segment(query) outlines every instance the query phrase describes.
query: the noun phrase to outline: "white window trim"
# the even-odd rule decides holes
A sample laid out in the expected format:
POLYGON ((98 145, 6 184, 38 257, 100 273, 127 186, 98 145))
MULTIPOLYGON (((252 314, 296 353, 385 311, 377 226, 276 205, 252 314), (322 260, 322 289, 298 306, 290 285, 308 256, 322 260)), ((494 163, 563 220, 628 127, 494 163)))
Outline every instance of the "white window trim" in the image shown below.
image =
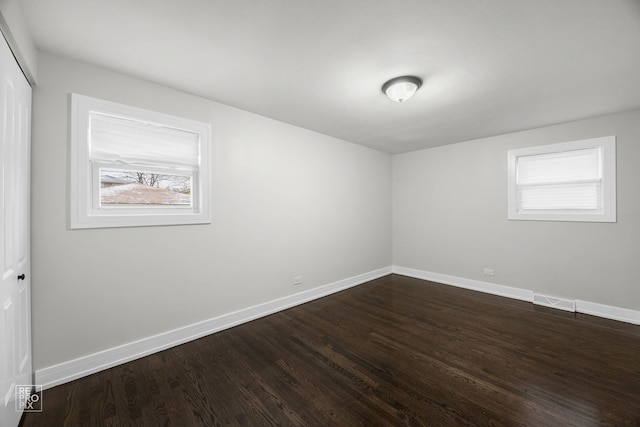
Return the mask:
POLYGON ((510 150, 508 152, 508 220, 572 221, 597 222, 616 222, 616 158, 615 135, 597 138, 510 150), (518 212, 516 198, 517 191, 516 176, 517 161, 519 157, 523 156, 552 153, 582 149, 601 148, 603 153, 602 170, 602 186, 603 210, 598 212, 569 210, 539 211, 518 212))
POLYGON ((70 165, 70 229, 195 224, 211 224, 209 197, 209 165, 210 125, 208 124, 76 94, 71 94, 70 165), (97 168, 93 166, 88 157, 89 115, 91 111, 123 116, 161 125, 190 131, 200 135, 200 163, 198 171, 193 178, 192 207, 153 207, 137 209, 128 207, 95 209, 95 184, 97 179, 97 168))

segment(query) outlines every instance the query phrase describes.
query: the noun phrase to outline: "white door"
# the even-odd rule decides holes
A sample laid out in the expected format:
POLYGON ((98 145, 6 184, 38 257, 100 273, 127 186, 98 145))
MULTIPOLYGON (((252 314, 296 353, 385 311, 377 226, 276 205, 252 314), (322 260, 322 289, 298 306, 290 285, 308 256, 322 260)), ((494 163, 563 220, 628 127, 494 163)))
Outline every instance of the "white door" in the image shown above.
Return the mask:
POLYGON ((32 383, 30 301, 29 190, 31 94, 31 88, 16 62, 5 40, 0 33, 0 306, 0 426, 13 427, 18 425, 22 412, 15 400, 16 385, 28 385, 32 383))

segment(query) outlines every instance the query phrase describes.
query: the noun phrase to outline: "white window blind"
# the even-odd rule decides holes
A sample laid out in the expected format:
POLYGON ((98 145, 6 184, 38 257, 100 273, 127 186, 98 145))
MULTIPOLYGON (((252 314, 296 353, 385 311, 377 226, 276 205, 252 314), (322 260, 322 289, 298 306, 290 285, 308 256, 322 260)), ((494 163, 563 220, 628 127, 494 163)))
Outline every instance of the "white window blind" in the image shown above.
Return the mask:
POLYGON ((194 132, 139 120, 133 120, 128 118, 109 115, 103 113, 92 111, 90 117, 89 159, 94 160, 116 162, 122 164, 148 166, 167 166, 173 169, 187 169, 192 170, 198 167, 200 155, 199 150, 199 134, 194 132))
POLYGON ((596 210, 602 208, 602 148, 589 148, 587 149, 536 155, 522 156, 517 159, 517 207, 519 211, 528 210, 554 210, 563 209, 596 210))
POLYGON ((615 136, 587 140, 510 150, 508 154, 509 168, 509 219, 615 222, 615 136))

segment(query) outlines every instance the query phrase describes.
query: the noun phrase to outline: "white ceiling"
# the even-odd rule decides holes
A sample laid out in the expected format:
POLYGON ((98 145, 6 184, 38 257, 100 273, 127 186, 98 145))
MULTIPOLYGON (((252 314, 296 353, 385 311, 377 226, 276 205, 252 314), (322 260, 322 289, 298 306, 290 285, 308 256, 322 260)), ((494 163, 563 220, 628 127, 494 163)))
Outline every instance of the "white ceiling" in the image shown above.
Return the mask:
POLYGON ((392 153, 397 153, 538 127, 603 114, 640 108, 640 0, 167 0, 22 0, 23 10, 36 45, 43 50, 89 62, 342 139, 392 153), (387 79, 408 74, 419 76, 425 82, 415 97, 403 104, 393 103, 379 89, 387 79))

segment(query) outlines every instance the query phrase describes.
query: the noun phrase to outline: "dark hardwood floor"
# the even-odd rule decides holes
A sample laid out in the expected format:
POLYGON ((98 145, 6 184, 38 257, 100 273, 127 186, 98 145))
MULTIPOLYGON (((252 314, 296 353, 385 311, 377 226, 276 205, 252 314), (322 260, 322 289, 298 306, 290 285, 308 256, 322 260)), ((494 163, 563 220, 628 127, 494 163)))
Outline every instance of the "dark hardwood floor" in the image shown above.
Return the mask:
POLYGON ((231 425, 388 426, 405 425, 442 426, 640 426, 640 327, 586 316, 536 308, 531 304, 395 275, 391 275, 357 287, 44 391, 43 412, 24 415, 21 426, 210 426, 231 425))

